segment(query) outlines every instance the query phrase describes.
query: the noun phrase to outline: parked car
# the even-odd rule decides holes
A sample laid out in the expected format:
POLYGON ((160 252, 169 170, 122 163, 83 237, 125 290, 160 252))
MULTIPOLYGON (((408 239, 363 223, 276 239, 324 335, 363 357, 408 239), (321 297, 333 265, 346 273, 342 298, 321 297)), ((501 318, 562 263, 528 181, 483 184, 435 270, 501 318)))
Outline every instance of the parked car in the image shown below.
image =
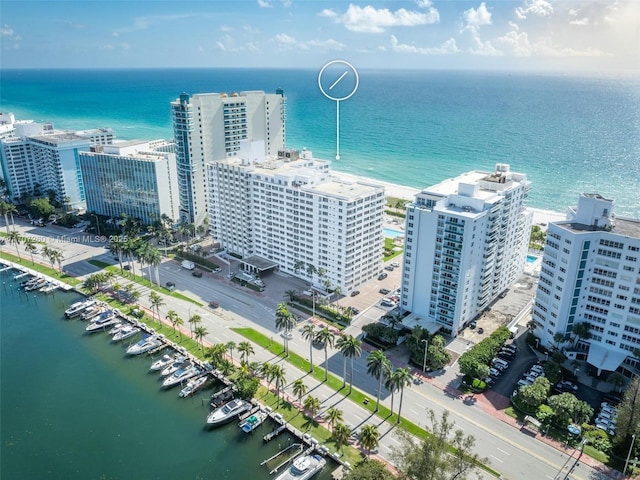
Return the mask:
POLYGON ((495 368, 490 368, 490 370, 489 375, 492 377, 497 377, 501 376, 502 373, 503 372, 495 368))
POLYGON ((617 406, 612 403, 606 402, 602 402, 600 406, 603 409, 614 409, 614 411, 616 407, 617 406))
POLYGON ((498 357, 505 360, 510 361, 514 359, 515 358, 515 354, 507 351, 501 351, 498 353, 498 357))
POLYGON ((390 293, 390 290, 386 288, 381 288, 379 291, 380 294, 386 295, 390 293))
POLYGON ((476 328, 477 324, 475 320, 472 321, 468 324, 469 328, 473 330, 474 329, 476 328))
POLYGON ((396 268, 400 267, 400 266, 399 262, 393 262, 389 265, 396 268))
POLYGON ((356 315, 360 313, 359 309, 355 308, 357 307, 350 306, 346 308, 354 315, 356 315))
POLYGON ((165 285, 166 288, 170 291, 174 291, 176 288, 176 284, 173 282, 167 282, 165 285))
POLYGON ((383 268, 388 271, 393 271, 394 269, 394 267, 390 265, 388 265, 383 268))
POLYGON ((210 306, 208 307, 215 309, 220 307, 219 303, 214 301, 210 301, 208 305, 210 306))
POLYGON ((578 390, 578 386, 567 380, 561 380, 558 384, 556 388, 559 390, 566 392, 572 393, 576 393, 578 390))
POLYGON ((350 296, 353 297, 354 297, 360 294, 360 291, 359 290, 355 290, 351 292, 350 296))
POLYGON ((530 385, 532 383, 525 379, 522 379, 517 382, 518 387, 530 385))
POLYGON ((383 280, 387 278, 388 276, 388 274, 383 272, 384 273, 378 274, 380 275, 376 278, 379 280, 383 280))
POLYGON ((201 271, 197 270, 193 270, 192 273, 193 276, 199 278, 201 278, 203 274, 202 273, 201 271))
POLYGON ((530 367, 531 372, 532 371, 535 371, 541 373, 545 372, 544 371, 543 367, 541 365, 535 364, 534 365, 530 367))

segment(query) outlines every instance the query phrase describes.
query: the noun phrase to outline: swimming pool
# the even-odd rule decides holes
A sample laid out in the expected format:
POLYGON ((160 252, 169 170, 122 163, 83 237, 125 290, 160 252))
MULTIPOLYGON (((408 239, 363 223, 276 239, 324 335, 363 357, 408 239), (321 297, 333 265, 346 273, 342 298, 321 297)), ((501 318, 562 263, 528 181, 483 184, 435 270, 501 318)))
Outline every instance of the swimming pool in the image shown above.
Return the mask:
POLYGON ((384 236, 390 238, 395 238, 399 236, 404 236, 404 232, 403 231, 395 230, 390 228, 385 227, 383 230, 384 236))
POLYGON ((526 258, 527 263, 535 263, 535 261, 540 257, 532 255, 527 255, 527 260, 526 258))

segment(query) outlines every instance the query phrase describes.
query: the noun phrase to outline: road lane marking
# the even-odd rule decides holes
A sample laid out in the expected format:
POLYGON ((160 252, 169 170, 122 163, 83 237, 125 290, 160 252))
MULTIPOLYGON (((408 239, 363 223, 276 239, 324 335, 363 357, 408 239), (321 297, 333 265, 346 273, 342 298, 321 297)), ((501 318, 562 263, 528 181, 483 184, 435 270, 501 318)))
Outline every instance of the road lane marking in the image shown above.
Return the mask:
POLYGON ((512 455, 511 454, 499 448, 497 448, 497 450, 508 456, 512 455))
POLYGON ((493 455, 490 455, 492 458, 500 462, 500 463, 504 463, 504 461, 493 455))

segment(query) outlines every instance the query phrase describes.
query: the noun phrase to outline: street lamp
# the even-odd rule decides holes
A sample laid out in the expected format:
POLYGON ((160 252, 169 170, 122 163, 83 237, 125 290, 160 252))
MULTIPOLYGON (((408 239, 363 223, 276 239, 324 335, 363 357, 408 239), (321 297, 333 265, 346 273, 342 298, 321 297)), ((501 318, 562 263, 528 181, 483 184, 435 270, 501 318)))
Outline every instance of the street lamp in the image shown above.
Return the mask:
POLYGON ((96 220, 96 225, 98 238, 100 235, 100 230, 99 219, 97 215, 96 214, 92 214, 93 218, 94 216, 96 220))
POLYGON ((633 448, 635 440, 635 434, 632 434, 632 440, 630 448, 626 459, 624 468, 623 473, 623 475, 626 475, 627 470, 629 462, 633 448))
POLYGON ((420 340, 425 344, 424 351, 423 369, 423 373, 427 372, 426 371, 426 364, 427 354, 428 340, 424 339, 420 340))

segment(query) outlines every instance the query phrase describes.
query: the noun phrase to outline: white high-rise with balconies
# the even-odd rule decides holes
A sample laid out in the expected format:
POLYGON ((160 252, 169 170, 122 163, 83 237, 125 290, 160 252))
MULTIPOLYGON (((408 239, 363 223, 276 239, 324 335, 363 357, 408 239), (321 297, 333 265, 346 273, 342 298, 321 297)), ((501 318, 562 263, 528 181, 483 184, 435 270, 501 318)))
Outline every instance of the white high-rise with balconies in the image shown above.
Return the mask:
POLYGON ((211 161, 216 161, 237 155, 241 140, 264 141, 264 155, 272 155, 285 147, 285 138, 286 99, 282 90, 276 90, 276 94, 268 94, 262 91, 245 91, 238 93, 210 93, 191 95, 184 93, 171 104, 173 126, 176 143, 177 166, 180 201, 180 221, 200 225, 207 217, 207 181, 206 164, 211 161))
POLYGON ((522 272, 526 261, 532 214, 525 211, 525 200, 531 185, 524 174, 511 172, 508 164, 497 164, 494 172, 473 171, 425 189, 416 195, 415 201, 407 206, 405 254, 404 252, 401 309, 412 312, 411 318, 431 330, 441 329, 454 336, 480 313, 487 308, 494 299, 514 282, 522 272))
POLYGON ((581 194, 577 207, 569 208, 566 221, 549 223, 538 286, 532 316, 538 327, 535 332, 544 347, 564 346, 570 358, 587 361, 600 371, 626 370, 636 374, 640 373, 637 351, 640 347, 640 219, 613 217, 613 201, 596 194, 581 194), (588 338, 573 335, 573 328, 582 322, 588 325, 588 338), (557 335, 564 337, 560 342, 553 338, 557 335))
POLYGON ((244 142, 238 156, 209 163, 209 227, 214 240, 229 253, 241 257, 249 269, 262 265, 280 270, 311 281, 315 286, 324 289, 327 279, 333 288, 339 286, 345 294, 380 274, 383 245, 382 223, 385 200, 383 185, 361 181, 349 183, 331 175, 330 162, 314 159, 310 151, 283 150, 276 155, 265 156, 262 142, 244 142), (308 264, 325 273, 321 276, 307 273, 308 264))

